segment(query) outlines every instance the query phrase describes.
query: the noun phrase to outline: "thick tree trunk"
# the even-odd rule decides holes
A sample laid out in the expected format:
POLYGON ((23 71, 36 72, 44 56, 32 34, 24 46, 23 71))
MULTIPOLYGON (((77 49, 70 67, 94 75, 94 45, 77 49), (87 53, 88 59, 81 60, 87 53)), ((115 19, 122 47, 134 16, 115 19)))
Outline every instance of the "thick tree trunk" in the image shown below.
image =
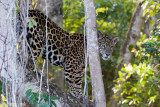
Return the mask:
MULTIPOLYGON (((121 68, 125 65, 123 64, 127 64, 130 63, 131 59, 132 59, 133 55, 129 50, 129 46, 133 45, 131 46, 135 47, 136 45, 136 43, 139 38, 142 25, 144 22, 143 18, 142 20, 143 11, 142 6, 143 2, 140 2, 135 10, 135 11, 132 17, 130 24, 130 26, 127 33, 126 37, 124 41, 124 43, 122 47, 122 49, 120 53, 120 57, 121 56, 123 60, 122 61, 118 66, 117 71, 116 69, 116 73, 117 75, 118 73, 118 71, 122 69, 121 68)), ((113 99, 112 98, 110 102, 111 106, 112 107, 117 107, 117 102, 113 99)), ((115 93, 119 96, 120 96, 121 91, 117 91, 119 92, 115 93)), ((118 76, 116 75, 116 79, 118 76)))
POLYGON ((103 83, 101 69, 99 57, 99 52, 98 48, 97 35, 96 18, 94 2, 94 0, 84 0, 85 12, 86 27, 87 39, 87 47, 89 58, 90 74, 91 75, 93 94, 96 107, 106 107, 106 101, 105 96, 104 85, 103 83))
POLYGON ((15 30, 16 26, 16 22, 12 20, 16 18, 16 12, 15 1, 13 0, 4 0, 0 2, 0 40, 0 80, 2 80, 6 90, 6 92, 7 106, 11 106, 8 104, 12 104, 12 106, 17 107, 18 104, 22 104, 22 98, 18 93, 18 88, 20 87, 20 83, 23 83, 23 72, 19 72, 20 70, 24 70, 22 68, 18 66, 17 59, 17 50, 16 43, 17 43, 15 30), (18 100, 17 98, 18 96, 18 100))
POLYGON ((1 12, 0 17, 0 78, 2 74, 2 71, 4 71, 4 62, 6 59, 5 60, 5 55, 4 55, 6 51, 4 50, 6 50, 5 46, 7 31, 7 21, 6 16, 8 12, 7 11, 6 3, 7 5, 9 2, 9 0, 5 0, 7 1, 0 3, 0 14, 1 12))
MULTIPOLYGON (((1 15, 0 20, 0 35, 1 33, 0 37, 2 40, 2 35, 6 35, 7 34, 7 30, 6 17, 2 17, 2 16, 6 16, 7 12, 7 9, 6 5, 8 2, 8 0, 5 0, 5 2, 1 2, 0 5, 0 14, 1 12, 0 17, 1 15)), ((2 48, 3 45, 0 45, 2 47, 0 49, 3 50, 3 46, 2 48)), ((1 41, 0 43, 2 43, 1 41)), ((0 64, 1 64, 1 63, 0 62, 0 64)))

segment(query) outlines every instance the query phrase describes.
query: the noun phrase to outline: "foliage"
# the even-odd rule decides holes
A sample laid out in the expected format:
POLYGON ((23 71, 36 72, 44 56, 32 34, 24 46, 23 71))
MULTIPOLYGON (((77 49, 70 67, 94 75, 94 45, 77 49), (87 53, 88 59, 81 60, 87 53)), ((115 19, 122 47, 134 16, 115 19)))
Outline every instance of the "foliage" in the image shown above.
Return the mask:
POLYGON ((39 93, 32 92, 32 89, 30 89, 26 91, 26 99, 29 99, 29 104, 33 104, 34 107, 40 106, 41 107, 50 107, 54 106, 57 107, 57 106, 54 100, 59 100, 59 97, 53 97, 46 94, 40 94, 40 100, 39 97, 39 93))
POLYGON ((63 29, 64 29, 69 32, 72 33, 83 33, 83 25, 85 20, 84 15, 84 6, 82 0, 63 0, 63 15, 64 13, 63 17, 64 15, 63 22, 63 29))
MULTIPOLYGON (((114 89, 113 87, 114 93, 116 93, 121 90, 120 97, 119 96, 115 94, 114 96, 122 107, 135 106, 141 107, 150 106, 160 106, 160 94, 159 96, 160 90, 159 91, 160 83, 160 79, 159 81, 160 75, 160 64, 159 66, 160 60, 160 25, 156 25, 155 20, 151 20, 150 23, 150 27, 151 27, 150 31, 150 35, 148 38, 143 34, 142 34, 140 39, 137 43, 137 48, 131 48, 131 52, 133 52, 135 56, 134 60, 131 65, 131 63, 127 65, 125 63, 124 68, 122 68, 118 73, 119 77, 115 81, 116 83, 114 89)), ((148 15, 148 17, 152 17, 155 15, 159 17, 159 14, 157 14, 160 10, 160 5, 154 1, 146 1, 145 5, 147 5, 144 7, 149 7, 144 11, 144 14, 148 15)), ((160 22, 159 18, 157 22, 160 22)))
POLYGON ((0 79, 0 96, 2 93, 2 81, 0 79))
MULTIPOLYGON (((115 35, 124 37, 125 34, 128 28, 129 22, 131 18, 131 16, 135 7, 135 3, 134 0, 127 0, 129 1, 124 0, 118 1, 120 0, 110 0, 106 1, 102 0, 95 0, 96 11, 97 17, 98 30, 99 30, 105 33, 109 33, 111 36, 115 36, 115 35)), ((76 32, 77 33, 83 33, 84 29, 83 30, 83 25, 85 20, 84 15, 84 9, 83 2, 80 0, 64 0, 63 2, 64 24, 63 26, 65 30, 66 30, 72 33, 76 32)))
POLYGON ((146 3, 143 5, 143 9, 145 9, 143 15, 143 16, 147 15, 148 18, 147 19, 152 17, 156 15, 160 15, 158 14, 160 11, 159 9, 160 5, 158 2, 159 1, 153 0, 149 0, 144 2, 146 3), (147 7, 149 8, 146 8, 147 7))
POLYGON ((137 55, 136 57, 138 64, 133 64, 125 65, 125 67, 121 69, 123 70, 118 72, 119 78, 115 80, 117 84, 115 85, 114 90, 114 91, 118 91, 123 90, 121 93, 121 98, 117 98, 117 96, 114 97, 118 99, 120 104, 122 105, 135 106, 148 106, 151 104, 156 102, 157 106, 160 106, 159 99, 160 101, 159 90, 160 82, 159 77, 160 79, 160 74, 159 70, 160 70, 159 66, 160 60, 160 53, 159 55, 160 47, 160 43, 159 36, 151 36, 153 37, 149 39, 145 39, 142 43, 140 50, 136 51, 137 50, 132 51, 137 55), (122 85, 117 85, 120 84, 122 85))
POLYGON ((7 101, 4 95, 2 94, 1 93, 0 100, 0 107, 7 107, 7 101))
POLYGON ((140 55, 138 55, 141 60, 139 60, 143 63, 146 59, 148 61, 145 63, 151 64, 149 63, 154 64, 155 63, 156 64, 160 62, 160 53, 159 55, 160 49, 160 40, 159 42, 160 38, 159 36, 152 36, 148 39, 144 39, 146 40, 142 41, 143 44, 141 45, 143 49, 138 51, 138 54, 140 55), (149 60, 150 59, 152 60, 149 60))
MULTIPOLYGON (((114 88, 114 91, 118 91, 121 89, 123 89, 120 96, 122 97, 120 98, 118 98, 121 105, 136 106, 149 106, 150 104, 155 102, 155 101, 160 99, 159 94, 159 90, 160 80, 159 82, 160 73, 151 65, 149 65, 145 63, 141 63, 137 65, 135 64, 131 65, 131 64, 125 66, 122 70, 118 72, 119 76, 119 77, 116 81, 117 83, 114 88), (121 85, 117 85, 120 83, 122 83, 121 85)), ((117 97, 116 95, 115 97, 117 97)), ((160 105, 159 103, 158 105, 160 105)))
MULTIPOLYGON (((2 81, 0 79, 0 107, 7 107, 7 101, 5 96, 6 94, 6 90, 4 90, 2 81)), ((7 82, 6 81, 6 79, 2 77, 3 81, 7 82)))

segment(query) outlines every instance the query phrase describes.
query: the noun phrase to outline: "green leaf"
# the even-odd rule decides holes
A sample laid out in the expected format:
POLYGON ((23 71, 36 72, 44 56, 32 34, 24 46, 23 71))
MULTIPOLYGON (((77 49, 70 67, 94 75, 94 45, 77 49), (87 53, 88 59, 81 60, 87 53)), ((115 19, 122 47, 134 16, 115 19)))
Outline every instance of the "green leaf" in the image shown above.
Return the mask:
POLYGON ((151 75, 152 74, 153 74, 155 73, 151 70, 147 70, 149 71, 147 73, 151 75))
POLYGON ((125 81, 125 78, 118 78, 119 82, 121 82, 125 81))
POLYGON ((27 19, 27 23, 31 22, 30 21, 30 19, 27 19))
POLYGON ((143 85, 147 82, 144 80, 143 80, 139 83, 142 85, 143 85))
POLYGON ((29 29, 33 28, 33 25, 31 21, 29 23, 29 29))
POLYGON ((160 42, 158 42, 157 45, 160 46, 160 42))
POLYGON ((147 5, 148 5, 149 1, 145 1, 145 2, 142 6, 143 10, 146 9, 147 5))
POLYGON ((155 14, 156 13, 152 10, 150 10, 150 17, 153 17, 155 14))
POLYGON ((149 89, 148 93, 150 96, 153 91, 154 86, 152 86, 151 89, 149 89))
POLYGON ((152 42, 146 42, 142 45, 149 45, 150 47, 151 43, 152 42))
POLYGON ((104 13, 106 9, 107 8, 99 8, 97 9, 96 10, 96 14, 100 13, 104 13))
POLYGON ((149 9, 145 9, 143 13, 143 17, 144 16, 149 12, 149 9))
POLYGON ((26 99, 30 98, 29 97, 32 93, 32 89, 28 89, 30 90, 27 90, 25 94, 26 94, 26 99))
POLYGON ((42 107, 50 107, 49 104, 45 103, 40 103, 39 106, 42 107))
POLYGON ((56 107, 57 107, 56 103, 53 101, 51 101, 52 104, 56 107))
POLYGON ((0 79, 0 96, 2 93, 2 83, 0 79))
POLYGON ((29 104, 35 103, 33 104, 37 103, 35 102, 35 98, 33 94, 32 94, 29 100, 29 104))
POLYGON ((34 27, 32 26, 37 26, 37 22, 33 19, 27 19, 27 24, 28 22, 29 29, 32 28, 34 27))
POLYGON ((157 95, 153 95, 155 96, 150 97, 150 101, 152 101, 154 103, 157 97, 157 95))
POLYGON ((154 19, 153 19, 150 24, 150 26, 153 26, 155 24, 154 19))
POLYGON ((152 51, 157 50, 153 47, 149 47, 144 49, 147 51, 152 51))
POLYGON ((140 36, 140 41, 142 41, 146 38, 146 34, 144 34, 140 36))
POLYGON ((61 98, 59 97, 52 97, 51 95, 51 100, 59 100, 61 98))
POLYGON ((42 94, 41 97, 44 101, 48 101, 49 100, 49 96, 46 94, 42 94))
POLYGON ((27 21, 29 29, 33 27, 33 25, 30 19, 27 19, 27 21))
POLYGON ((118 73, 120 78, 124 77, 126 73, 122 73, 120 70, 118 73))
POLYGON ((130 52, 131 52, 134 47, 132 44, 131 45, 130 44, 128 48, 130 52))
POLYGON ((33 26, 37 26, 37 22, 33 19, 31 20, 33 25, 33 26))
POLYGON ((39 101, 38 100, 39 96, 39 93, 33 93, 35 100, 39 101))

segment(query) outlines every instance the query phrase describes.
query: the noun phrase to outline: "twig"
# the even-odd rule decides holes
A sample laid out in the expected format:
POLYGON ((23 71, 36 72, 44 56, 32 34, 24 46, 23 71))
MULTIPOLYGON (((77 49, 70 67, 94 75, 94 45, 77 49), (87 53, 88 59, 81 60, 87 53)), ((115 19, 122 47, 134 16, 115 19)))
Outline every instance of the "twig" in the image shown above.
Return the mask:
POLYGON ((35 3, 34 8, 35 10, 38 4, 39 4, 39 0, 36 0, 35 3))

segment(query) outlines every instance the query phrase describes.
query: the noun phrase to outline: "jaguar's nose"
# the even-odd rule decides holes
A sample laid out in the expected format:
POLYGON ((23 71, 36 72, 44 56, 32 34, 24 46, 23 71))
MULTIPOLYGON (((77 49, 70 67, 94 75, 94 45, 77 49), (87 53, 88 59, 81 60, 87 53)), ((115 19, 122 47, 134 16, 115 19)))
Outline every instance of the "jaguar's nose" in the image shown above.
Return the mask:
POLYGON ((106 54, 107 57, 111 55, 110 54, 106 54))

